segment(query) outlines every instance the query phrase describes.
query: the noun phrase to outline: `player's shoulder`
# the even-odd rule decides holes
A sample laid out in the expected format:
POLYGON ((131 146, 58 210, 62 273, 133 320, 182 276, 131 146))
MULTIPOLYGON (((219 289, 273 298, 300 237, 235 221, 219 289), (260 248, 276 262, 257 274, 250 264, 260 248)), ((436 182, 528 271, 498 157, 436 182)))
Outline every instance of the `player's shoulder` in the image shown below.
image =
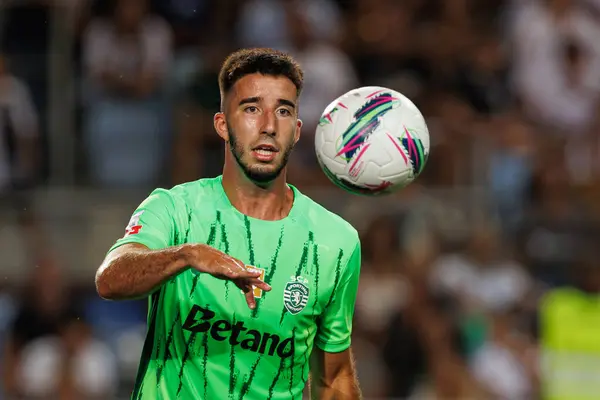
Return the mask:
POLYGON ((173 208, 195 208, 200 203, 207 204, 211 204, 216 200, 215 196, 218 196, 219 192, 216 185, 221 183, 217 178, 205 178, 180 184, 169 188, 155 188, 146 199, 144 203, 151 203, 155 204, 160 203, 173 208))
POLYGON ((180 184, 173 187, 170 190, 171 195, 186 200, 194 199, 203 200, 211 199, 221 193, 219 188, 221 184, 220 176, 213 178, 204 178, 180 184))
POLYGON ((305 194, 296 189, 296 193, 301 197, 303 203, 305 222, 313 232, 319 233, 321 237, 325 237, 336 242, 342 243, 347 245, 343 247, 353 246, 352 247, 359 245, 359 235, 356 229, 347 221, 341 216, 326 208, 305 194))

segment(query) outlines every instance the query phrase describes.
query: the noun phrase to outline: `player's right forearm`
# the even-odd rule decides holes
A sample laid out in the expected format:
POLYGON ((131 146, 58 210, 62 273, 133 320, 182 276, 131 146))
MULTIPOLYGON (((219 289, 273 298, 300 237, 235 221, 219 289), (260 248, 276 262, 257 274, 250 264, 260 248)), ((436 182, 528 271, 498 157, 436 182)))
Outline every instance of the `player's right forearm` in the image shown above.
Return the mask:
POLYGON ((116 300, 132 299, 145 297, 155 291, 163 283, 186 268, 188 264, 184 246, 172 247, 160 250, 150 250, 140 245, 124 245, 109 254, 99 269, 96 275, 96 286, 98 294, 105 299, 116 300))

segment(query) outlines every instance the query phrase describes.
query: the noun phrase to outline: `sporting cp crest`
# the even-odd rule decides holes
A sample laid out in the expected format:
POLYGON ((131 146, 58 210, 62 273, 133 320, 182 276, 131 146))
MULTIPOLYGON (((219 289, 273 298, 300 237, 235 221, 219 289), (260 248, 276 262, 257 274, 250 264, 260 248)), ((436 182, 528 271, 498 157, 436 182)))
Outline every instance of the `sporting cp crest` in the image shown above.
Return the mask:
POLYGON ((309 293, 308 280, 300 276, 296 277, 292 276, 290 282, 287 283, 284 289, 284 307, 293 315, 297 314, 304 309, 308 301, 309 293))

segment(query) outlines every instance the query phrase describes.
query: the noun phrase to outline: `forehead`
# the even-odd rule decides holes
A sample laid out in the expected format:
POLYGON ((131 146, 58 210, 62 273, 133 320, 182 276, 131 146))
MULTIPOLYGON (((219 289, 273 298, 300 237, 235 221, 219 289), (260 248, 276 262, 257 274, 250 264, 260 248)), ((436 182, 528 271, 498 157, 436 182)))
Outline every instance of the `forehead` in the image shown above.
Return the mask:
POLYGON ((238 101, 245 98, 254 97, 260 97, 266 100, 271 100, 275 101, 279 99, 284 99, 292 101, 296 101, 297 97, 297 91, 295 86, 291 80, 284 76, 274 76, 255 73, 244 76, 233 85, 231 92, 232 99, 238 101))

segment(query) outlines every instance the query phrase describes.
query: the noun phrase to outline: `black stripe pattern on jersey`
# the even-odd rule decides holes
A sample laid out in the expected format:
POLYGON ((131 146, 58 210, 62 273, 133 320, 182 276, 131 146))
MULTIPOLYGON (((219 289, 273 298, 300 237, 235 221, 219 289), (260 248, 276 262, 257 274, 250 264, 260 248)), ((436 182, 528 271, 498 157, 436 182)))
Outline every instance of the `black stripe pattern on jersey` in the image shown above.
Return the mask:
POLYGON ((267 400, 271 400, 274 394, 275 387, 277 384, 282 372, 285 368, 285 360, 283 357, 280 362, 280 364, 276 374, 274 378, 269 387, 267 400))
POLYGON ((173 341, 173 336, 175 327, 179 323, 180 315, 180 310, 178 310, 172 322, 167 338, 163 355, 162 363, 159 364, 156 371, 156 384, 158 388, 162 375, 167 362, 169 360, 172 358, 171 351, 171 345, 173 341))
POLYGON ((255 362, 252 366, 249 374, 242 387, 240 395, 239 400, 242 400, 247 393, 248 393, 257 370, 258 365, 261 360, 262 356, 262 354, 260 354, 255 362))
POLYGON ((141 360, 132 397, 132 398, 141 399, 143 391, 143 384, 151 358, 155 349, 155 341, 157 318, 160 297, 162 290, 160 289, 152 294, 150 301, 150 309, 148 321, 148 333, 143 347, 141 360))
POLYGON ((341 273, 341 269, 343 256, 344 254, 343 249, 340 249, 338 255, 336 266, 335 275, 335 279, 334 277, 335 284, 334 288, 331 293, 330 297, 326 306, 326 308, 330 305, 334 298, 337 287, 339 284, 340 277, 341 273))
MULTIPOLYGON (((278 258, 283 241, 284 233, 284 229, 282 227, 276 248, 273 256, 271 259, 271 263, 268 272, 265 277, 265 282, 270 283, 275 273, 277 265, 278 258)), ((256 307, 251 314, 253 319, 257 317, 260 305, 262 303, 269 293, 270 292, 263 292, 263 298, 259 301, 256 302, 256 307)))
MULTIPOLYGON (((183 388, 184 370, 196 341, 198 332, 191 332, 186 345, 186 349, 182 358, 181 365, 179 373, 179 381, 178 388, 176 393, 176 397, 179 398, 182 388, 183 388)), ((205 352, 204 355, 206 358, 207 354, 208 346, 203 343, 205 352)), ((210 307, 207 303, 206 310, 210 310, 210 307)), ((203 369, 205 374, 206 368, 203 369)), ((205 339, 208 335, 204 335, 205 339)), ((206 375, 205 377, 205 383, 206 381, 206 375)))
POLYGON ((255 266, 255 256, 253 244, 252 239, 251 225, 248 216, 244 215, 244 222, 246 230, 246 234, 248 243, 249 259, 249 264, 253 266, 255 266))
MULTIPOLYGON (((293 391, 292 393, 294 378, 294 374, 295 358, 295 354, 291 354, 293 355, 290 358, 290 376, 289 385, 288 389, 291 397, 292 396, 293 398, 293 391)), ((295 343, 296 328, 295 326, 292 330, 292 343, 295 343)))
MULTIPOLYGON (((211 225, 208 238, 207 241, 207 245, 212 246, 214 246, 215 241, 216 237, 216 233, 218 222, 220 218, 220 213, 221 212, 217 211, 216 220, 211 225)), ((195 275, 192 282, 191 289, 189 295, 190 299, 192 297, 195 291, 200 275, 199 273, 195 273, 195 275)))
MULTIPOLYGON (((225 226, 221 220, 221 214, 219 211, 217 214, 217 221, 221 235, 220 242, 221 242, 222 250, 225 254, 229 254, 230 248, 227 232, 225 226)), ((228 300, 230 280, 224 280, 225 290, 225 300, 228 300)))
POLYGON ((187 362, 189 360, 191 351, 195 343, 197 336, 197 332, 191 332, 189 339, 186 345, 186 349, 183 356, 181 365, 179 373, 179 381, 178 388, 176 394, 177 398, 179 398, 183 387, 184 370, 187 362))
POLYGON ((319 260, 318 247, 315 242, 313 245, 313 263, 311 271, 314 275, 314 284, 315 290, 313 308, 313 317, 316 312, 316 308, 319 298, 318 294, 319 290, 319 275, 320 269, 319 260))
POLYGON ((208 341, 209 335, 205 334, 203 337, 202 344, 203 352, 202 365, 203 387, 203 399, 207 399, 208 384, 207 369, 207 365, 209 350, 208 341))
MULTIPOLYGON (((230 353, 229 366, 230 370, 229 383, 229 398, 232 399, 237 381, 237 375, 235 372, 235 346, 231 345, 230 348, 230 353)), ((232 325, 236 324, 236 317, 234 312, 232 320, 232 325)))

